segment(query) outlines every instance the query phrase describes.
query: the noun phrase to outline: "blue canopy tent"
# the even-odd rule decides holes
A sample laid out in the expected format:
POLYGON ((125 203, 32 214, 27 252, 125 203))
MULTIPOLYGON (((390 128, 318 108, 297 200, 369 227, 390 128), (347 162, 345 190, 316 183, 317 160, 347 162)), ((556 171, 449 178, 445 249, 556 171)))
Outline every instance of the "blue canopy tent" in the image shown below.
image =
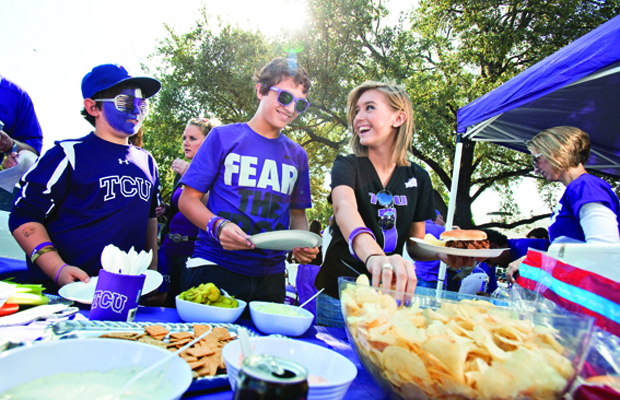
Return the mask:
MULTIPOLYGON (((563 125, 576 126, 591 135, 592 154, 586 167, 611 176, 620 177, 620 16, 617 16, 511 79, 499 87, 460 109, 457 114, 458 135, 450 200, 446 226, 452 227, 462 149, 461 138, 476 141, 486 141, 527 153, 526 142, 545 128, 563 125)), ((440 277, 444 276, 445 265, 441 265, 440 277)), ((443 282, 438 282, 438 291, 442 289, 443 282)))

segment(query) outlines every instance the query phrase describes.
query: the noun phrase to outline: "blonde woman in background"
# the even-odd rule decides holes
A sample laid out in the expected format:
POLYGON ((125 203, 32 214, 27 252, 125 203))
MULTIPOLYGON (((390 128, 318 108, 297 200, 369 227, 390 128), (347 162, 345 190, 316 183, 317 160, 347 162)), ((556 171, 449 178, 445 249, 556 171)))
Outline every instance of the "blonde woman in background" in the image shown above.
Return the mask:
MULTIPOLYGON (((620 205, 619 199, 609 184, 603 180, 587 173, 585 166, 589 158, 591 145, 589 135, 578 128, 570 126, 559 126, 542 131, 529 141, 527 146, 532 155, 532 160, 535 170, 550 182, 561 182, 566 188, 552 215, 548 229, 550 242, 552 242, 562 236, 588 243, 620 243, 619 217, 620 205)), ((518 260, 510 264, 507 274, 508 282, 514 282, 513 275, 522 261, 518 260)))
POLYGON ((193 253, 199 229, 186 218, 178 209, 178 201, 184 186, 179 184, 180 179, 185 173, 198 149, 213 127, 219 125, 216 121, 203 118, 192 118, 188 122, 182 136, 183 152, 188 161, 177 158, 172 162, 172 170, 176 173, 172 192, 170 208, 168 212, 168 220, 161 233, 162 243, 161 249, 164 257, 161 261, 166 265, 170 278, 170 285, 168 294, 164 305, 168 307, 175 307, 175 297, 180 293, 185 281, 187 271, 186 264, 187 260, 193 253))

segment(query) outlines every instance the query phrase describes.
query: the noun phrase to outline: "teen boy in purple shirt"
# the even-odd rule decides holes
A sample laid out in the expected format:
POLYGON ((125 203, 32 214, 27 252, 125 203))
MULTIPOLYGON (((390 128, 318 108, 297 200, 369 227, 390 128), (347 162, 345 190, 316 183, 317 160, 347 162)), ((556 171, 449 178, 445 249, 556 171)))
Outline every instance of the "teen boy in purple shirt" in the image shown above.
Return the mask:
MULTIPOLYGON (((305 209, 311 207, 310 188, 307 154, 301 147, 279 132, 310 106, 305 98, 310 87, 310 81, 306 71, 295 63, 291 66, 289 60, 278 57, 269 63, 255 76, 257 97, 260 101, 257 112, 249 122, 233 124, 214 128, 204 141, 180 183, 186 185, 178 203, 181 212, 200 229, 193 257, 188 262, 187 289, 210 281, 230 294, 245 301, 259 300, 283 303, 285 296, 285 252, 257 249, 247 238, 257 233, 295 229, 309 230, 305 209), (208 191, 209 195, 206 209, 201 200, 208 191)), ((293 252, 295 259, 305 264, 315 258, 319 248, 295 248, 293 252)))
POLYGON ((155 269, 157 265, 157 222, 155 212, 159 195, 159 183, 156 163, 149 153, 128 143, 128 138, 139 130, 148 109, 146 99, 158 92, 162 84, 153 78, 133 77, 121 65, 105 64, 96 67, 82 79, 82 91, 85 106, 81 114, 96 128, 93 132, 82 138, 57 142, 55 146, 46 152, 22 178, 21 190, 15 202, 9 221, 10 228, 15 238, 26 253, 31 282, 43 282, 49 292, 76 280, 87 282, 101 270, 100 254, 106 245, 112 244, 126 252, 133 246, 137 252, 153 250, 154 256, 150 268, 155 269))

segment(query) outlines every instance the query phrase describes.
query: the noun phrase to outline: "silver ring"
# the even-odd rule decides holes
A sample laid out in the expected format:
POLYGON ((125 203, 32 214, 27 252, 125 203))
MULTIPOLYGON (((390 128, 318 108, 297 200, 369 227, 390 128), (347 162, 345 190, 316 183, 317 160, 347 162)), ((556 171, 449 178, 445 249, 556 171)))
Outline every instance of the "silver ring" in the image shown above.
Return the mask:
POLYGON ((389 263, 387 263, 382 266, 382 271, 386 269, 388 269, 392 271, 392 272, 394 271, 394 267, 389 263))

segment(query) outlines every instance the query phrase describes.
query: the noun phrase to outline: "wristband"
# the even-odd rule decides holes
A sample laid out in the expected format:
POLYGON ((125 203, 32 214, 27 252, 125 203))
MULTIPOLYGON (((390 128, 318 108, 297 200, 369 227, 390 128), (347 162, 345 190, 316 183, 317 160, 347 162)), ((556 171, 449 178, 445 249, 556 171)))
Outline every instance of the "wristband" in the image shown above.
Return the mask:
POLYGON ((63 268, 67 266, 68 264, 67 265, 66 263, 62 265, 57 272, 55 280, 55 283, 58 287, 58 281, 59 275, 63 268))
POLYGON ((371 230, 365 227, 358 227, 353 230, 350 235, 348 239, 349 248, 350 252, 355 259, 359 261, 361 261, 357 255, 356 254, 353 248, 353 242, 356 237, 361 234, 366 233, 372 236, 373 240, 377 240, 371 230))
POLYGON ((34 264, 39 257, 44 254, 51 251, 57 251, 55 247, 53 246, 46 246, 36 252, 31 258, 31 262, 34 264))
POLYGON ((223 226, 229 223, 231 223, 231 221, 227 220, 222 221, 217 228, 217 230, 215 238, 218 242, 221 240, 219 239, 222 231, 223 226))
POLYGON ((207 229, 206 230, 209 236, 217 240, 215 235, 214 228, 219 220, 223 220, 224 218, 217 216, 213 216, 209 221, 207 225, 207 229))
POLYGON ((366 266, 368 262, 371 257, 376 256, 386 256, 383 254, 379 253, 376 253, 369 255, 366 259, 364 263, 366 266))
POLYGON ((38 252, 45 247, 51 246, 54 247, 53 243, 49 242, 44 242, 35 247, 31 253, 30 258, 31 258, 38 252))

